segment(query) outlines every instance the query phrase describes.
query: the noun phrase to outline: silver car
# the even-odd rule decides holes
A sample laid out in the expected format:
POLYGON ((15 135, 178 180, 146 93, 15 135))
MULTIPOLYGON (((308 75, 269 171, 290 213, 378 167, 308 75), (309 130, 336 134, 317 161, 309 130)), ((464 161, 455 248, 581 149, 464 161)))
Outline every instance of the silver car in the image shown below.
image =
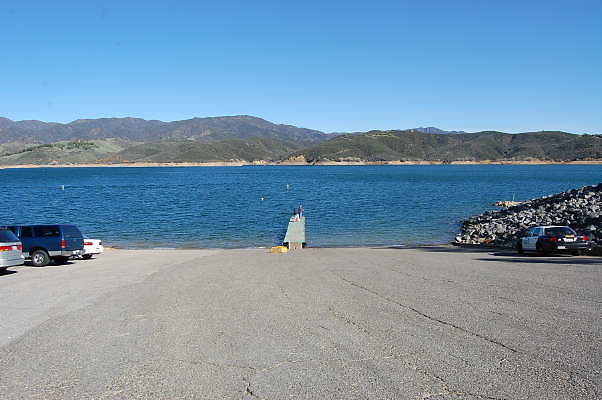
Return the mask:
POLYGON ((4 229, 0 229, 0 272, 3 272, 8 267, 20 265, 24 264, 24 257, 22 253, 22 244, 12 231, 4 229))

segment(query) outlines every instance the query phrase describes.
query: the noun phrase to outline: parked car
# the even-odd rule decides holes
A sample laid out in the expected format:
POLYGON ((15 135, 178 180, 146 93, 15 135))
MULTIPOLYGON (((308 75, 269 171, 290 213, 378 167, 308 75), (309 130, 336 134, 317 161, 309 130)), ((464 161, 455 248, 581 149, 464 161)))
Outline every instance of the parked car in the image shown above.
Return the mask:
POLYGON ((15 225, 7 227, 18 237, 22 244, 24 255, 30 258, 34 266, 47 266, 51 260, 58 264, 64 264, 71 256, 83 254, 83 237, 79 229, 73 225, 15 225))
POLYGON ((101 240, 97 239, 92 239, 84 236, 84 243, 83 254, 80 256, 84 259, 89 259, 96 255, 101 254, 105 251, 101 240))
POLYGON ((554 253, 559 252, 569 253, 575 255, 579 255, 591 247, 588 237, 584 235, 578 235, 574 230, 567 226, 537 226, 529 229, 524 232, 517 242, 516 247, 519 254, 524 254, 525 251, 534 251, 538 254, 554 253))
POLYGON ((22 245, 17 236, 12 231, 4 229, 0 229, 0 272, 4 272, 8 267, 22 265, 24 262, 24 257, 22 254, 22 245))

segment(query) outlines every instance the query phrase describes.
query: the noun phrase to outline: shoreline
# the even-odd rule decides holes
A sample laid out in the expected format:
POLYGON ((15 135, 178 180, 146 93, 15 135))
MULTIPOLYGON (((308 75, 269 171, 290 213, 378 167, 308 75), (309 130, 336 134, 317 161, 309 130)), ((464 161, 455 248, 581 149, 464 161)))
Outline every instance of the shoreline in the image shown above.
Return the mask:
POLYGON ((233 161, 213 162, 172 162, 162 163, 144 162, 122 163, 81 163, 76 164, 72 163, 60 164, 32 164, 0 165, 0 169, 52 168, 117 168, 129 167, 133 168, 156 167, 231 167, 254 166, 361 166, 418 165, 602 165, 602 159, 600 160, 560 161, 531 160, 529 161, 498 161, 494 160, 472 161, 450 161, 450 162, 438 161, 325 161, 313 163, 291 161, 279 162, 258 161, 254 162, 233 161))
MULTIPOLYGON (((458 248, 463 247, 471 247, 467 245, 457 245, 452 242, 441 242, 439 243, 417 244, 410 244, 406 245, 402 244, 390 245, 349 245, 327 246, 308 246, 303 249, 403 249, 414 249, 438 247, 458 248)), ((151 247, 131 247, 115 245, 104 245, 104 249, 109 251, 118 250, 132 251, 157 250, 163 251, 200 250, 268 250, 274 246, 278 246, 278 244, 274 244, 273 246, 258 246, 236 247, 179 247, 175 246, 163 247, 159 246, 151 247)), ((484 247, 479 245, 471 245, 475 247, 484 247)))

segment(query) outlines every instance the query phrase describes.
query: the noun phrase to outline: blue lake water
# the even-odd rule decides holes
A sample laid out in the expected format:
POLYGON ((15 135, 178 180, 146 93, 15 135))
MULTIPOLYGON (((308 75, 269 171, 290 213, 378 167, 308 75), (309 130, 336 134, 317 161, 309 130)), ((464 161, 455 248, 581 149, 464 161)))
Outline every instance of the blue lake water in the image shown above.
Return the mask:
POLYGON ((457 231, 459 220, 492 209, 493 201, 513 199, 524 200, 602 181, 602 165, 544 166, 449 165, 441 166, 304 166, 94 168, 0 169, 0 224, 25 223, 75 223, 89 236, 103 239, 106 244, 125 247, 250 247, 275 245, 282 240, 291 211, 300 204, 304 206, 307 219, 307 237, 309 246, 332 246, 407 245, 449 242, 457 231))

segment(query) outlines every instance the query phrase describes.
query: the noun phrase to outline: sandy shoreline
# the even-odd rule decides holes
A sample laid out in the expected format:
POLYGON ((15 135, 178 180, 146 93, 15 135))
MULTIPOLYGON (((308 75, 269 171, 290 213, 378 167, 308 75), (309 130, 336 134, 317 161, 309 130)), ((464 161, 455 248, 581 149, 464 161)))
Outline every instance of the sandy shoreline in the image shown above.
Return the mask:
POLYGON ((519 161, 505 161, 486 160, 482 161, 453 161, 449 162, 433 161, 381 161, 377 162, 361 161, 326 161, 314 163, 298 162, 273 162, 263 161, 251 162, 235 161, 213 162, 176 162, 162 163, 144 162, 122 163, 93 163, 71 164, 30 164, 8 165, 0 165, 0 169, 39 168, 78 168, 101 167, 131 167, 135 168, 148 167, 229 167, 252 166, 364 166, 397 165, 602 165, 602 160, 564 161, 547 161, 541 160, 519 161))

